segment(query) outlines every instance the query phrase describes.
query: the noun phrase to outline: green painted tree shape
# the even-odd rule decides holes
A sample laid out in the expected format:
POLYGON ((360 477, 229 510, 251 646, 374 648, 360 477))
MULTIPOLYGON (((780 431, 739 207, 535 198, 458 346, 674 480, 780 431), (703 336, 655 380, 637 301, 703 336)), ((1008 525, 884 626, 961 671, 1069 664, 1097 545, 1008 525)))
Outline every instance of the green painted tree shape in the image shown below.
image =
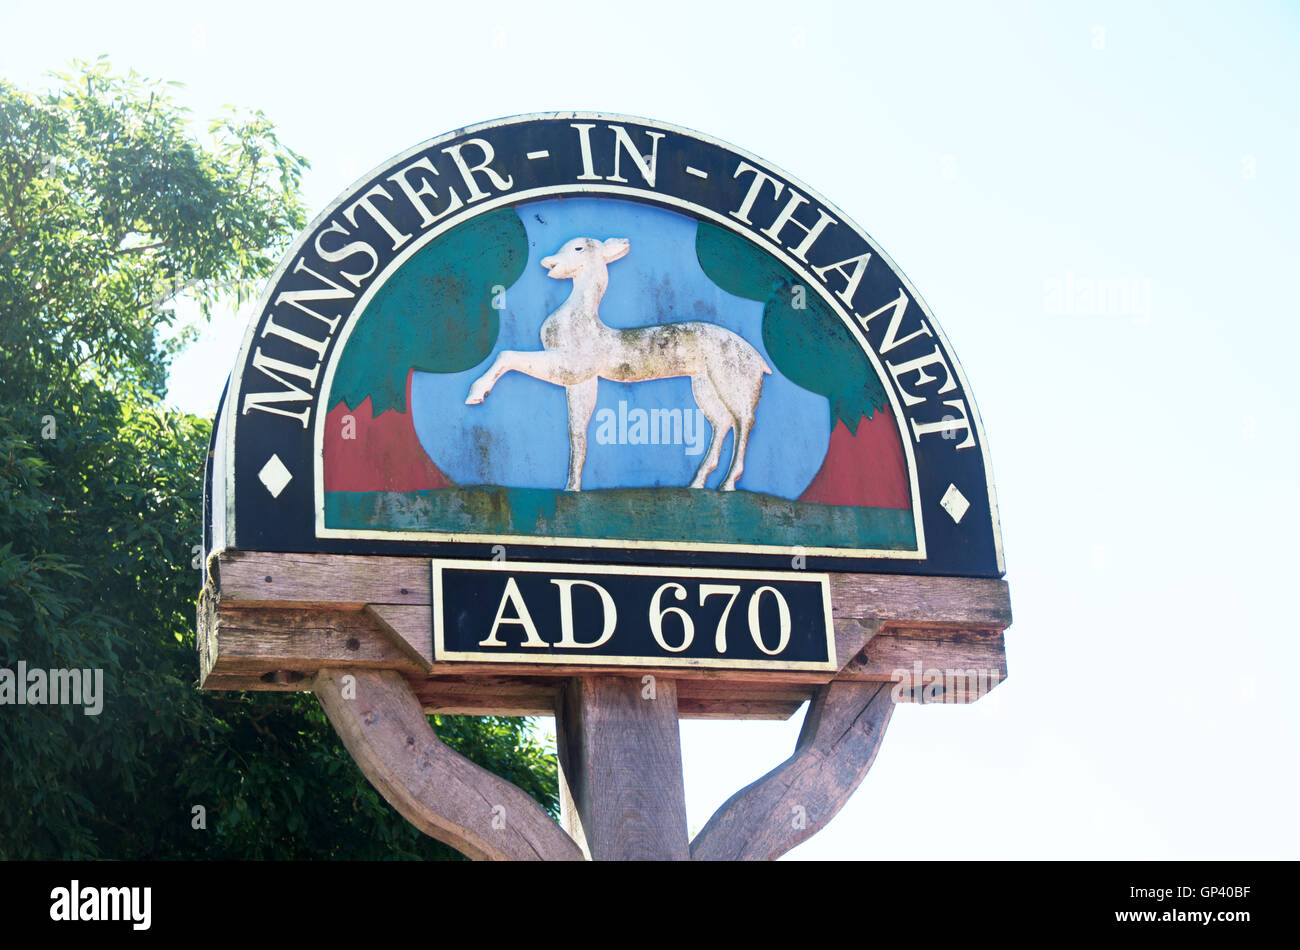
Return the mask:
POLYGON ((359 317, 339 361, 328 402, 334 406, 341 400, 352 410, 369 395, 375 417, 388 408, 406 412, 406 383, 410 370, 441 373, 461 372, 478 364, 493 350, 500 331, 499 309, 494 305, 499 293, 509 288, 522 274, 529 254, 525 227, 515 211, 509 208, 482 214, 436 238, 410 258, 377 292, 359 317))
POLYGON ((886 394, 875 372, 842 320, 809 288, 776 259, 746 239, 716 225, 699 222, 696 237, 696 255, 706 275, 725 292, 763 303, 762 341, 778 370, 795 384, 828 398, 831 429, 841 420, 854 435, 861 419, 868 419, 886 404, 886 394))

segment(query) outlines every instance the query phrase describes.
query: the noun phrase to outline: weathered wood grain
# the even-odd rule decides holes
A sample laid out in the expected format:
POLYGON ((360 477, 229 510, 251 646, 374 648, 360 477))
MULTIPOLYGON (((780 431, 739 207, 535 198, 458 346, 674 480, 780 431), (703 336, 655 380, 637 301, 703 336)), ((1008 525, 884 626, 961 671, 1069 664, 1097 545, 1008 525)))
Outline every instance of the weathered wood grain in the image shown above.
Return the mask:
POLYGON ((556 710, 562 809, 564 825, 593 860, 688 860, 690 856, 682 774, 676 686, 671 679, 657 678, 652 695, 640 679, 615 676, 572 677, 565 685, 556 710))
MULTIPOLYGON (((580 664, 532 665, 433 663, 428 560, 423 558, 282 554, 224 551, 210 559, 212 583, 199 600, 200 684, 209 689, 303 690, 302 681, 322 668, 393 669, 406 675, 426 709, 442 713, 544 715, 552 711, 559 687, 566 677, 590 675, 597 670, 580 664)), ((839 680, 893 683, 901 673, 938 671, 943 686, 937 694, 945 702, 973 702, 1006 676, 1005 645, 999 631, 1011 620, 1004 582, 959 578, 922 578, 885 575, 831 575, 839 680), (984 679, 970 681, 972 670, 984 679)), ((831 674, 821 672, 699 669, 674 669, 680 715, 685 718, 789 718, 831 674)), ((626 676, 663 675, 663 668, 621 667, 616 673, 626 676)), ((935 688, 925 693, 899 692, 899 701, 937 700, 935 688)))
MULTIPOLYGON (((200 649, 204 687, 223 688, 227 677, 253 674, 258 653, 253 647, 229 641, 254 628, 256 613, 239 625, 224 624, 224 617, 270 608, 365 612, 407 662, 394 667, 406 671, 410 662, 433 674, 444 669, 484 675, 582 676, 596 669, 582 664, 514 665, 487 663, 433 663, 429 563, 426 558, 295 554, 224 551, 210 558, 213 582, 200 606, 200 649)), ((994 635, 1012 622, 1007 587, 1002 580, 857 574, 830 575, 839 679, 891 681, 897 670, 911 670, 918 661, 926 670, 987 670, 1006 675, 1004 642, 994 635)), ((673 670, 676 680, 724 680, 731 682, 822 684, 834 675, 825 672, 697 669, 687 667, 673 670)), ((308 661, 316 645, 304 634, 302 644, 285 643, 286 631, 275 633, 283 658, 306 664, 303 671, 350 662, 335 651, 321 656, 313 668, 308 661)), ((617 675, 661 674, 662 667, 620 667, 617 675)), ((690 697, 683 696, 686 715, 709 714, 690 697)), ((982 694, 957 691, 949 696, 965 702, 982 694)), ((743 701, 763 703, 767 700, 756 692, 743 701)))
POLYGON ((1006 581, 998 579, 868 574, 830 574, 830 588, 833 616, 837 618, 962 625, 1004 628, 1012 622, 1009 593, 1006 581))
POLYGON ((393 671, 353 671, 321 670, 312 686, 332 725, 367 778, 392 806, 422 831, 475 859, 508 860, 580 860, 583 854, 573 840, 521 789, 469 761, 442 743, 433 732, 417 700, 401 676, 393 671), (355 697, 349 699, 343 676, 355 676, 355 697))
POLYGON ((493 676, 489 677, 435 676, 408 677, 412 689, 427 713, 470 715, 553 715, 561 680, 534 677, 493 676))
POLYGON ((389 637, 393 644, 405 653, 416 663, 427 671, 433 669, 431 611, 429 607, 421 605, 368 604, 362 609, 389 637))
POLYGON ((200 663, 200 686, 203 688, 219 658, 219 642, 217 634, 217 595, 214 589, 207 587, 201 590, 197 606, 197 615, 196 638, 200 663))
MULTIPOLYGON (((427 712, 432 714, 546 716, 553 715, 562 685, 568 679, 531 676, 440 676, 408 676, 408 681, 427 712)), ((679 718, 700 719, 758 719, 787 720, 812 696, 816 688, 774 684, 767 688, 760 684, 737 685, 734 689, 716 690, 707 681, 677 680, 679 718)))
POLYGON ((841 671, 859 655, 872 638, 876 636, 884 625, 885 621, 877 619, 864 619, 849 617, 833 618, 837 666, 841 671))
POLYGON ((819 831, 840 809, 865 776, 875 758, 894 707, 890 684, 836 682, 823 686, 809 708, 794 754, 770 773, 732 796, 710 819, 691 844, 691 855, 694 860, 772 860, 819 831))
POLYGON ((679 719, 716 720, 761 720, 784 721, 796 714, 803 704, 780 701, 746 700, 731 700, 727 701, 683 699, 679 697, 679 719))
POLYGON ((426 666, 378 629, 373 619, 359 611, 294 607, 276 607, 251 610, 207 610, 202 620, 208 627, 198 639, 215 644, 208 647, 204 685, 210 675, 257 674, 291 670, 308 675, 323 667, 339 665, 359 669, 390 669, 406 672, 423 672, 426 666))
MULTIPOLYGON (((431 567, 427 558, 225 551, 215 558, 214 582, 225 602, 249 604, 332 604, 358 609, 365 604, 431 604, 431 567)), ((833 617, 901 623, 950 624, 1003 629, 1012 622, 1007 582, 997 579, 870 574, 830 574, 833 617)))
MULTIPOLYGON (((575 664, 540 666, 493 664, 434 663, 431 659, 431 613, 428 604, 368 604, 358 608, 345 601, 304 608, 295 601, 235 601, 209 587, 201 596, 198 610, 201 684, 206 689, 304 689, 300 681, 322 668, 394 669, 406 675, 429 711, 460 714, 547 715, 553 708, 557 686, 568 676, 591 675, 596 669, 575 664), (431 682, 427 688, 417 682, 418 675, 462 677, 431 682), (522 684, 528 676, 541 680, 534 689, 522 684)), ((855 681, 893 682, 902 674, 939 672, 943 687, 920 696, 905 691, 899 701, 974 702, 1006 676, 1005 643, 998 629, 841 618, 835 622, 841 657, 862 641, 866 646, 835 677, 855 681)), ((686 718, 789 718, 829 674, 799 671, 728 670, 675 668, 680 714, 686 718)), ((621 667, 617 676, 664 675, 664 668, 621 667)))
POLYGON ((810 684, 723 682, 694 679, 677 679, 676 683, 679 718, 694 719, 763 719, 786 720, 814 695, 817 687, 810 684))
MULTIPOLYGON (((359 610, 329 604, 314 610, 298 606, 265 605, 232 607, 224 597, 218 599, 209 591, 204 594, 200 623, 211 642, 209 673, 249 672, 251 661, 264 656, 270 662, 277 658, 292 658, 297 664, 321 651, 312 670, 327 665, 377 665, 365 662, 380 657, 393 660, 394 668, 418 667, 432 674, 453 673, 457 675, 566 677, 594 673, 593 667, 576 664, 433 663, 430 654, 432 623, 429 606, 369 604, 359 610), (216 656, 221 642, 227 646, 222 656, 240 664, 227 667, 216 656), (359 639, 358 647, 350 653, 337 648, 341 642, 345 647, 349 638, 359 639)), ((737 670, 682 667, 671 670, 672 677, 716 683, 793 684, 819 684, 830 680, 832 672, 737 670)), ((664 675, 664 667, 618 667, 617 676, 664 675)))
POLYGON ((250 552, 226 550, 217 559, 216 581, 224 603, 256 605, 318 605, 331 604, 358 609, 365 604, 431 604, 431 564, 426 558, 250 552))
POLYGON ((810 687, 830 681, 837 674, 829 671, 730 669, 698 667, 633 666, 627 665, 595 666, 588 664, 546 663, 486 663, 455 661, 434 662, 432 668, 434 672, 455 672, 459 674, 564 677, 603 674, 631 677, 639 677, 644 675, 669 676, 675 679, 703 682, 800 684, 810 687))
POLYGON ((201 689, 212 691, 243 691, 247 690, 260 691, 302 692, 310 691, 313 674, 295 674, 289 678, 278 677, 270 673, 258 674, 233 673, 229 674, 212 674, 201 682, 201 689))
MULTIPOLYGON (((940 683, 946 691, 944 702, 975 702, 1008 676, 1003 633, 998 630, 948 630, 922 627, 900 628, 890 627, 871 640, 861 655, 845 666, 836 680, 890 682, 900 681, 911 688, 920 688, 928 683, 940 683)), ((914 701, 909 691, 903 695, 903 701, 914 701)), ((935 698, 934 690, 926 686, 930 699, 935 698)))
MULTIPOLYGON (((591 674, 590 668, 576 667, 542 671, 491 666, 488 672, 468 671, 458 664, 428 664, 416 657, 380 618, 396 611, 420 610, 412 607, 374 607, 359 611, 264 607, 219 612, 211 608, 212 598, 205 596, 201 604, 200 644, 211 642, 213 650, 202 652, 202 688, 214 690, 257 689, 288 691, 309 689, 308 678, 322 666, 340 669, 392 668, 404 674, 429 713, 476 715, 552 715, 560 686, 574 672, 591 674), (219 643, 224 645, 221 655, 206 659, 219 643)), ((679 681, 680 714, 688 718, 746 718, 787 719, 812 695, 816 684, 789 683, 779 676, 771 679, 749 673, 733 682, 724 670, 692 671, 694 677, 679 681)), ((662 675, 663 669, 635 672, 662 675)))

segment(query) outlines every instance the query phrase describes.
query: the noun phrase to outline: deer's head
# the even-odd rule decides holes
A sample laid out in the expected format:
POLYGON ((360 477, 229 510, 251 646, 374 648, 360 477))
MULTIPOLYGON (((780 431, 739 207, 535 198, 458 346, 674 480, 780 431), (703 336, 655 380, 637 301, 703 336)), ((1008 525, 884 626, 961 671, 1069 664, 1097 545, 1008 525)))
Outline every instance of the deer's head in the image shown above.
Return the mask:
POLYGON ((626 255, 631 247, 628 238, 610 238, 604 241, 583 237, 578 237, 566 241, 563 246, 552 255, 544 258, 540 262, 548 271, 548 276, 555 279, 574 279, 585 269, 595 266, 604 271, 606 265, 626 255))

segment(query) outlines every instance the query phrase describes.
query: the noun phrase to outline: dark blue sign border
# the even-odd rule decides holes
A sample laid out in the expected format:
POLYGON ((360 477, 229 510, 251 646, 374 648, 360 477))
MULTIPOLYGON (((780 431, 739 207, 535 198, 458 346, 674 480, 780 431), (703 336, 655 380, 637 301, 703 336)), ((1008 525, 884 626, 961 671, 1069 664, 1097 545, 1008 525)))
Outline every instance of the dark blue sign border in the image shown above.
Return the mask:
MULTIPOLYGON (((989 456, 979 416, 960 366, 928 308, 889 258, 839 210, 801 183, 755 157, 695 132, 643 119, 594 113, 557 113, 487 122, 425 143, 392 160, 345 192, 295 243, 263 295, 223 401, 213 439, 213 466, 205 503, 207 547, 266 551, 492 557, 492 543, 317 537, 313 434, 317 414, 323 413, 321 376, 333 357, 355 297, 316 302, 327 323, 276 303, 287 292, 320 290, 319 274, 339 283, 351 272, 358 296, 425 228, 453 226, 489 208, 567 194, 606 194, 668 207, 726 225, 784 261, 814 274, 813 287, 858 327, 875 361, 897 375, 880 374, 903 412, 901 436, 911 437, 925 557, 917 560, 809 555, 796 566, 817 570, 1001 577, 1004 570, 989 456), (266 485, 271 456, 292 476, 274 494, 266 485), (292 334, 314 338, 320 360, 304 360, 304 346, 292 334), (340 258, 344 244, 362 241, 371 251, 340 258), (264 393, 279 391, 290 398, 269 402, 264 393), (271 322, 290 333, 269 332, 271 322)), ((510 557, 608 563, 790 568, 792 555, 710 550, 552 546, 514 540, 510 557)))

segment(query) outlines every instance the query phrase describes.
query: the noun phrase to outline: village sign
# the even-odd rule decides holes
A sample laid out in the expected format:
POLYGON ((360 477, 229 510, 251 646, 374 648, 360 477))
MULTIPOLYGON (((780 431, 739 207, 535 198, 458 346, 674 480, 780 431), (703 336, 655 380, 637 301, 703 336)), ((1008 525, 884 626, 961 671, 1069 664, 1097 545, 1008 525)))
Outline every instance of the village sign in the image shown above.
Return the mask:
POLYGON ((896 701, 973 702, 1005 676, 1003 632, 1010 620, 994 488, 984 430, 960 365, 932 314, 899 269, 846 215, 809 188, 754 156, 684 128, 607 113, 549 113, 484 123, 426 142, 391 160, 345 191, 294 243, 254 311, 215 426, 207 478, 205 587, 199 610, 204 688, 312 689, 365 773, 399 810, 426 831, 477 857, 775 857, 826 824, 867 771, 896 701), (809 700, 804 736, 791 759, 725 804, 693 842, 686 840, 677 717, 785 718, 809 700), (557 715, 564 810, 562 829, 516 788, 460 759, 434 737, 428 713, 557 715), (632 760, 659 763, 638 783, 617 775, 632 760), (456 784, 471 784, 505 813, 483 812, 456 784))

